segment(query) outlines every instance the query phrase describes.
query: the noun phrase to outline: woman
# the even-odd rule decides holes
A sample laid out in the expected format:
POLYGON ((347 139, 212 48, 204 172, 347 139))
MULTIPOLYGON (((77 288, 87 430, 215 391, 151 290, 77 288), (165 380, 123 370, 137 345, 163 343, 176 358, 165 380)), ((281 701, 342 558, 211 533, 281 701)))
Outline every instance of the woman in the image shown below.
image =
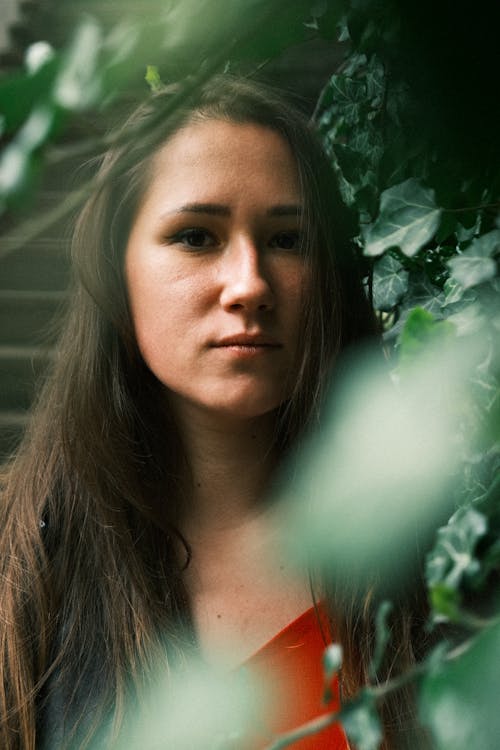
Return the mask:
MULTIPOLYGON (((77 747, 103 726, 106 713, 122 713, 130 677, 138 691, 161 653, 174 665, 194 648, 208 661, 220 661, 221 643, 233 641, 228 669, 236 667, 312 607, 309 577, 290 573, 275 549, 275 531, 265 499, 275 469, 306 429, 316 422, 323 392, 339 351, 375 331, 374 322, 349 252, 340 200, 325 159, 303 117, 275 93, 261 85, 224 76, 215 78, 184 101, 168 121, 160 116, 169 94, 160 94, 130 120, 101 166, 98 186, 80 214, 73 241, 75 277, 67 319, 53 373, 45 385, 23 445, 7 473, 1 517, 2 613, 2 748, 34 748, 74 741, 77 747), (133 130, 149 120, 154 130, 133 130)), ((365 679, 372 622, 340 602, 326 602, 326 587, 319 591, 347 648, 345 684, 355 690, 365 679)), ((339 731, 334 739, 323 747, 346 747, 339 731)))

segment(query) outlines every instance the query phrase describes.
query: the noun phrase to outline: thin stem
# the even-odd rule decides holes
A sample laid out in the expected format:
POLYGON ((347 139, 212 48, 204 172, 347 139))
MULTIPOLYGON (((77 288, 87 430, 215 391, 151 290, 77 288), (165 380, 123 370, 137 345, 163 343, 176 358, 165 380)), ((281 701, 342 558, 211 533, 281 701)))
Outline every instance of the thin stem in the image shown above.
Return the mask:
POLYGON ((475 206, 456 208, 442 208, 443 212, 450 213, 460 213, 485 209, 496 208, 500 208, 500 201, 487 204, 480 204, 475 206))
POLYGON ((301 739, 315 734, 332 725, 341 721, 343 714, 343 710, 328 714, 314 719, 300 726, 295 729, 280 735, 269 745, 263 750, 280 750, 301 739))

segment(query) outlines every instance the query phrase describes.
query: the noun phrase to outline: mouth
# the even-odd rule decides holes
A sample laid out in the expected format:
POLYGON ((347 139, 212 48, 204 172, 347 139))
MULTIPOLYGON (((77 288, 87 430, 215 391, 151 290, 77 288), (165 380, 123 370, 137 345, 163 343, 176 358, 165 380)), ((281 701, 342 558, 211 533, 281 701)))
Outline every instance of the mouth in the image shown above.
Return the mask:
POLYGON ((224 337, 213 343, 214 348, 233 348, 254 350, 269 349, 277 349, 282 348, 282 344, 275 339, 265 334, 249 334, 243 333, 224 337))

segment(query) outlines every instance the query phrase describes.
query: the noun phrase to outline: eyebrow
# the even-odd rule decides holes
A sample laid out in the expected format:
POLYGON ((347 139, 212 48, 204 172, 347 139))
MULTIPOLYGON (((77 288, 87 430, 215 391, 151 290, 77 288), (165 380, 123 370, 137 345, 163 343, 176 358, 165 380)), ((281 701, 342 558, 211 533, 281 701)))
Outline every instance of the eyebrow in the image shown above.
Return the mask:
MULTIPOLYGON (((231 216, 231 210, 229 206, 223 204, 203 203, 190 203, 175 209, 167 215, 187 213, 204 214, 215 216, 231 216)), ((266 215, 272 217, 290 216, 299 217, 302 215, 302 206, 294 204, 275 205, 271 207, 266 211, 266 215)))

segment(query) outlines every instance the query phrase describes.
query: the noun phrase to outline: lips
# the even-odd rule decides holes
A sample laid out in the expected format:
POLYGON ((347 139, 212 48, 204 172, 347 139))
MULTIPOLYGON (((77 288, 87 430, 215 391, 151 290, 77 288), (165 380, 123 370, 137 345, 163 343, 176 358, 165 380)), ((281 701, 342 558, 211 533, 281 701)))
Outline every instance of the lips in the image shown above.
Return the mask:
POLYGON ((218 348, 225 347, 238 347, 259 348, 257 347, 281 348, 281 343, 272 337, 262 333, 253 334, 243 333, 239 333, 241 334, 229 335, 218 340, 212 345, 218 348))

